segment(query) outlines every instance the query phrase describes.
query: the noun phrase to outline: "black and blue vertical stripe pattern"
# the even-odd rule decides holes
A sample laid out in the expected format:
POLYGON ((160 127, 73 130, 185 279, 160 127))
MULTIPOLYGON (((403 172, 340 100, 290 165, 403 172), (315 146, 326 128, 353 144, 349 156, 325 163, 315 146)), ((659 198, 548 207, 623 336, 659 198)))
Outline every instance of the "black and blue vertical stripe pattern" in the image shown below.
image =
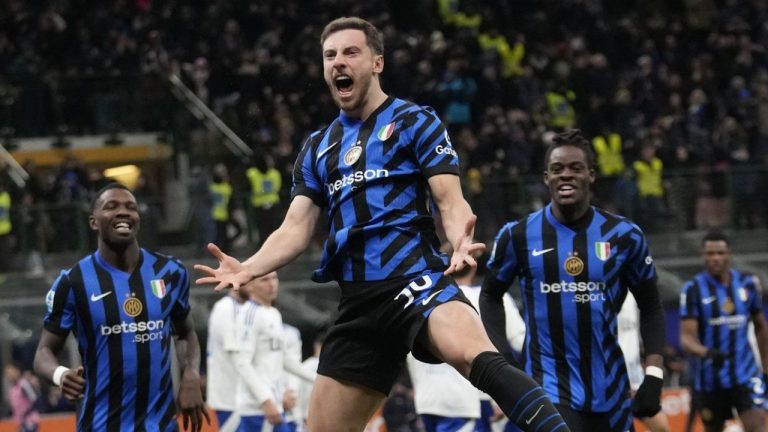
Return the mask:
POLYGON ((730 269, 731 284, 725 286, 706 272, 701 272, 685 283, 681 291, 680 313, 681 319, 695 319, 698 325, 698 336, 701 343, 709 348, 719 349, 729 355, 721 368, 715 368, 710 359, 694 359, 694 388, 698 391, 713 391, 748 384, 751 378, 759 376, 760 371, 748 341, 748 325, 754 314, 762 312, 762 303, 755 276, 730 269))
POLYGON ((501 282, 510 283, 519 278, 523 306, 522 313, 527 326, 526 340, 524 346, 524 363, 526 371, 540 383, 553 402, 586 412, 612 412, 611 423, 615 430, 628 430, 631 424, 629 386, 624 359, 618 344, 616 317, 629 286, 635 286, 655 277, 655 269, 644 237, 638 226, 623 218, 592 207, 588 220, 579 226, 569 227, 558 222, 553 215, 550 205, 522 220, 505 225, 498 234, 488 266, 491 275, 501 282))
POLYGON ((342 114, 326 128, 313 134, 306 140, 294 166, 292 195, 308 196, 316 205, 326 208, 329 222, 329 235, 320 266, 313 275, 313 280, 366 281, 383 280, 443 268, 448 258, 439 252, 439 243, 430 209, 427 179, 435 174, 459 174, 458 157, 452 146, 445 127, 431 110, 400 99, 390 97, 364 121, 348 117, 342 114))
POLYGON ((86 385, 85 396, 78 417, 78 431, 177 431, 176 413, 171 377, 171 321, 185 319, 189 311, 189 278, 183 264, 174 258, 141 249, 140 263, 131 275, 116 269, 105 262, 97 252, 84 258, 71 269, 63 272, 51 288, 53 302, 44 320, 45 328, 61 335, 71 331, 75 334, 85 370, 86 385), (153 292, 152 281, 157 281, 158 290, 153 292))

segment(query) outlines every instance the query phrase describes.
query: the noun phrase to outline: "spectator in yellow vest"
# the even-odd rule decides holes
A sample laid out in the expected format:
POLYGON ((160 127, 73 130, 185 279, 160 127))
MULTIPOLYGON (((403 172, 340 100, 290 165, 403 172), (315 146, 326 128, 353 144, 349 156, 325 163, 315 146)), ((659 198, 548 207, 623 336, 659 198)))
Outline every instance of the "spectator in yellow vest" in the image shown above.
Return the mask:
POLYGON ((639 198, 639 204, 638 223, 647 233, 655 230, 662 212, 664 191, 663 182, 663 163, 656 155, 656 147, 651 143, 645 143, 641 150, 641 158, 633 163, 633 169, 636 175, 636 179, 639 198))
POLYGON ((239 236, 242 230, 238 223, 231 216, 232 202, 232 187, 229 181, 229 176, 226 166, 222 164, 216 164, 213 171, 212 182, 209 186, 209 190, 212 198, 212 214, 215 224, 215 242, 221 245, 222 250, 230 250, 232 241, 239 236), (235 233, 231 236, 229 226, 235 228, 235 233))
POLYGON ((604 129, 602 134, 595 136, 592 141, 592 145, 595 152, 599 174, 596 178, 594 190, 595 197, 598 205, 612 212, 617 212, 616 203, 616 183, 625 170, 622 139, 619 134, 608 129, 604 129))
POLYGON ((0 181, 0 271, 6 271, 10 269, 12 240, 11 235, 12 227, 10 214, 11 206, 11 197, 5 185, 0 181))
POLYGON ((250 199, 250 225, 252 233, 254 226, 258 232, 257 246, 261 244, 280 224, 282 220, 282 211, 280 207, 280 193, 282 185, 282 177, 280 172, 276 169, 274 160, 271 155, 267 154, 260 158, 256 158, 253 166, 246 170, 246 176, 249 182, 251 192, 250 199))

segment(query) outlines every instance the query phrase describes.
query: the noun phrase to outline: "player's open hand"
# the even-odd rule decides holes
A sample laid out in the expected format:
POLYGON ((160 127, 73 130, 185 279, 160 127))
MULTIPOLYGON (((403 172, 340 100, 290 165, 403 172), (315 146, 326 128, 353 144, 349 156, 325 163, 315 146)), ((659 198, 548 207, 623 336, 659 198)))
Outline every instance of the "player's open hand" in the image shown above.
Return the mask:
POLYGON ((207 247, 210 253, 216 258, 219 263, 219 267, 215 269, 205 265, 198 264, 194 265, 195 269, 208 275, 196 280, 196 284, 216 284, 214 290, 219 291, 230 286, 236 290, 251 280, 252 276, 243 264, 236 259, 224 253, 216 245, 209 243, 207 247))
POLYGON ((62 377, 61 385, 62 393, 67 400, 74 402, 84 398, 85 380, 83 377, 84 370, 82 366, 80 367, 66 371, 62 377))
POLYGON ((448 267, 444 274, 447 275, 461 270, 466 266, 477 267, 477 262, 472 255, 484 251, 486 247, 484 243, 473 243, 472 237, 477 217, 476 215, 472 215, 466 223, 464 232, 455 244, 453 253, 448 267))
POLYGON ((177 403, 183 419, 183 424, 184 430, 190 430, 194 432, 198 432, 202 430, 203 422, 203 417, 210 426, 210 418, 206 407, 203 401, 201 382, 199 375, 195 372, 190 370, 185 370, 182 377, 178 393, 177 403))

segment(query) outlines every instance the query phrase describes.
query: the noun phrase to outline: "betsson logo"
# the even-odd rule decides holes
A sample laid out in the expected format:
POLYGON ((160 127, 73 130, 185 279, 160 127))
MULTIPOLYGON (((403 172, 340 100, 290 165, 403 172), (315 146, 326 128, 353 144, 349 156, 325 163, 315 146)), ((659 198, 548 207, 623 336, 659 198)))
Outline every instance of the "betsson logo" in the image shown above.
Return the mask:
POLYGON ((134 342, 139 343, 143 343, 151 340, 162 339, 163 337, 163 332, 159 331, 152 333, 144 333, 147 332, 152 332, 156 330, 162 330, 164 327, 164 320, 155 320, 153 321, 145 321, 128 323, 123 321, 123 322, 111 326, 101 325, 100 330, 102 336, 116 335, 134 333, 142 333, 134 335, 134 342))
POLYGON ((578 303, 585 303, 593 301, 605 301, 605 296, 604 291, 608 288, 604 282, 595 282, 591 281, 585 282, 570 282, 562 281, 559 283, 553 283, 549 284, 540 282, 540 292, 544 294, 555 293, 553 294, 571 292, 576 293, 573 298, 573 302, 578 303))
POLYGON ((339 191, 341 188, 365 181, 381 178, 385 178, 389 177, 389 172, 385 169, 369 169, 364 171, 356 171, 349 175, 344 175, 341 179, 334 182, 325 184, 329 194, 332 195, 339 191))

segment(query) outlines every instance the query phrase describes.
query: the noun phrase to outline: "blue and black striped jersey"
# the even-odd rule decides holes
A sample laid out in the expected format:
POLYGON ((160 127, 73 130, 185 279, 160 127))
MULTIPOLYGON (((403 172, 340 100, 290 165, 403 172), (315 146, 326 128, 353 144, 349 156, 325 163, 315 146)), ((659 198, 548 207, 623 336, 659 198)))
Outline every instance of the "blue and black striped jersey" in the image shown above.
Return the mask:
POLYGON ((680 319, 695 319, 698 324, 698 336, 701 343, 707 347, 717 349, 728 354, 722 367, 715 368, 710 359, 693 358, 694 367, 694 389, 698 391, 710 391, 748 384, 752 377, 760 376, 760 371, 748 341, 749 322, 754 314, 762 313, 762 303, 756 277, 750 274, 742 273, 731 269, 731 284, 726 287, 706 272, 699 273, 682 286, 680 301, 680 319))
POLYGON ((447 263, 447 257, 439 252, 439 244, 431 211, 427 180, 431 176, 439 174, 459 174, 458 157, 452 146, 445 127, 431 110, 400 99, 390 97, 364 121, 347 117, 343 113, 326 128, 310 135, 304 144, 294 167, 292 196, 305 195, 320 207, 326 208, 329 221, 329 234, 320 266, 313 275, 315 281, 373 281, 420 273, 426 270, 443 269, 447 263))
POLYGON ((133 273, 129 274, 114 268, 96 252, 82 259, 72 268, 61 273, 54 283, 46 298, 48 309, 44 322, 45 329, 58 334, 66 334, 71 330, 76 337, 83 364, 86 387, 77 422, 77 431, 174 431, 178 429, 171 377, 171 321, 183 320, 189 312, 189 275, 182 263, 174 258, 141 249, 141 260, 133 273))
MULTIPOLYGON (((642 231, 629 220, 593 207, 582 225, 571 227, 562 224, 552 215, 551 204, 520 221, 506 224, 498 233, 488 266, 491 275, 501 282, 510 283, 519 276, 524 318, 528 329, 523 351, 526 371, 540 383, 553 402, 586 412, 619 412, 618 407, 628 402, 629 386, 625 364, 617 339, 617 316, 630 286, 638 286, 656 277, 656 272, 642 231)), ((621 419, 622 425, 632 419, 621 419)))

